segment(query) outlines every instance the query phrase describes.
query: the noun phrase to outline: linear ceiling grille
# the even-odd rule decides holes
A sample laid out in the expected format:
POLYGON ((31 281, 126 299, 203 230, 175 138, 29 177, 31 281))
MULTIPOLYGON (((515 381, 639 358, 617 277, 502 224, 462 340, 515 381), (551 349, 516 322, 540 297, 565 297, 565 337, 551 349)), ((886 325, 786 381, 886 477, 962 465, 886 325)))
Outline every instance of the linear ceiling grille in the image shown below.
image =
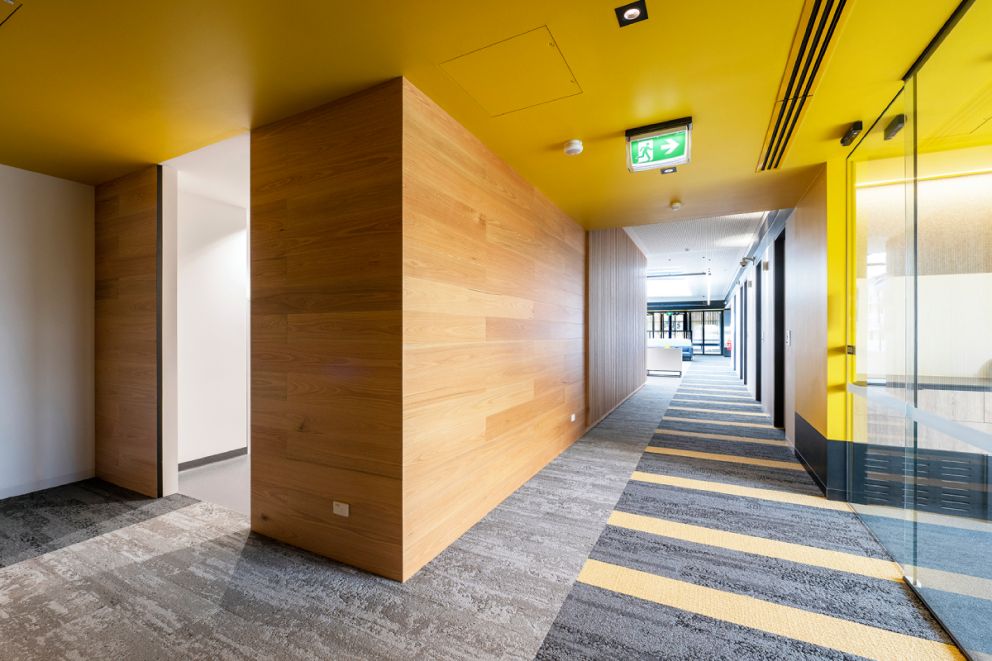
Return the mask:
POLYGON ((784 73, 758 165, 758 171, 764 171, 779 168, 810 100, 814 94, 846 7, 849 3, 845 0, 806 0, 800 21, 784 73))

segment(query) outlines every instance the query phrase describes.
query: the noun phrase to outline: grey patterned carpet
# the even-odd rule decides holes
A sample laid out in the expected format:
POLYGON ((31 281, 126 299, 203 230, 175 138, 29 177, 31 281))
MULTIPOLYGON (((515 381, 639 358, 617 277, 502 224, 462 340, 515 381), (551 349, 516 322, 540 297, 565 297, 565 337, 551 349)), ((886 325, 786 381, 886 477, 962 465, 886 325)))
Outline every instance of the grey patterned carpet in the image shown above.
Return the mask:
POLYGON ((533 659, 667 406, 678 380, 657 378, 521 488, 405 585, 377 578, 247 532, 247 517, 221 507, 178 496, 153 502, 94 480, 0 502, 0 659, 168 659, 533 659))
POLYGON ((958 651, 900 578, 902 574, 846 504, 827 501, 795 459, 782 431, 775 429, 732 372, 726 359, 695 360, 669 407, 538 654, 539 659, 925 659, 960 658, 958 651))

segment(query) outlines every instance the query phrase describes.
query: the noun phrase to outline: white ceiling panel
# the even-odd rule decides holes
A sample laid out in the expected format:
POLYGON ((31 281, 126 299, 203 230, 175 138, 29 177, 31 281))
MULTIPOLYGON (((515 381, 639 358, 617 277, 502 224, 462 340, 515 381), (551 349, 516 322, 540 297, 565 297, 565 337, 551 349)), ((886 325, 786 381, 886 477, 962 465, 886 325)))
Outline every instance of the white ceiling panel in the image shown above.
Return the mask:
POLYGON ((663 223, 624 228, 647 257, 648 273, 672 275, 661 279, 649 279, 648 292, 649 300, 663 302, 706 301, 708 285, 713 300, 723 299, 738 270, 740 261, 757 238, 757 232, 767 212, 759 212, 715 217, 687 219, 663 223), (687 274, 705 273, 709 269, 711 276, 687 274))

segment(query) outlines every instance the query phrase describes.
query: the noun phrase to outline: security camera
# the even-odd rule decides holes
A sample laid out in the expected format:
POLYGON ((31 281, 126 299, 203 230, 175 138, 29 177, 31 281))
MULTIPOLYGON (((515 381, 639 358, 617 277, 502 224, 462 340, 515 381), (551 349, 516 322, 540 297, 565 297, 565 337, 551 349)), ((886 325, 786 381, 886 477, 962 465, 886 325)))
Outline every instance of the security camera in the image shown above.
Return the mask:
POLYGON ((741 268, 745 268, 748 266, 749 262, 754 262, 756 258, 752 257, 745 257, 741 259, 740 264, 741 268))

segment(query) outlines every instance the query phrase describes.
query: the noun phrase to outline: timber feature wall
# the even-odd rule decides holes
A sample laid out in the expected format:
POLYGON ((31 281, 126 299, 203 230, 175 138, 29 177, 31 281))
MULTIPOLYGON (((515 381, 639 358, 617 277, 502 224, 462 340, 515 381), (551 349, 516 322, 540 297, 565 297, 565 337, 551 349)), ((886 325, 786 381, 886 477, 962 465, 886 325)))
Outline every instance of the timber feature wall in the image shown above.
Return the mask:
POLYGON ((607 415, 646 382, 646 344, 645 317, 647 309, 646 290, 646 257, 621 228, 588 232, 588 253, 589 259, 588 282, 589 291, 588 312, 589 323, 588 384, 589 422, 596 423, 607 415))
POLYGON ((251 529, 311 551, 393 578, 402 577, 401 495, 402 461, 401 360, 402 121, 401 88, 394 82, 252 131, 251 141, 251 529), (349 517, 333 514, 333 500, 349 504, 349 517))
POLYGON ((577 438, 585 427, 584 342, 585 232, 407 81, 399 79, 252 132, 252 529, 267 535, 391 578, 404 581, 577 438), (349 504, 349 516, 334 515, 334 501, 349 504))
POLYGON ((404 563, 407 576, 431 559, 579 437, 585 428, 584 364, 585 232, 421 92, 404 81, 404 342, 403 346, 404 494, 404 563))
POLYGON ((162 497, 161 362, 160 346, 161 280, 160 248, 161 234, 161 174, 159 166, 150 166, 139 171, 96 187, 95 196, 95 299, 95 474, 104 480, 151 497, 162 497))

